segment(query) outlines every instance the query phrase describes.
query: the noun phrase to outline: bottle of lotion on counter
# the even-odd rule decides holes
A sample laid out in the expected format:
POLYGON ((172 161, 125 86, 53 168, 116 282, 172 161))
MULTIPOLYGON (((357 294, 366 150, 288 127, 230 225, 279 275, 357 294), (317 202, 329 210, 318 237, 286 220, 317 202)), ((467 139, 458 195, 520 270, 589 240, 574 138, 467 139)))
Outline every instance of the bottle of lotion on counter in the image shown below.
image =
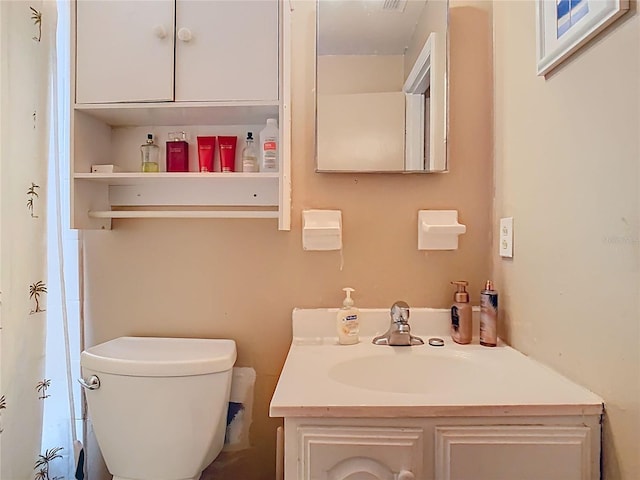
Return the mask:
POLYGON ((451 308, 451 337, 456 343, 463 344, 469 344, 472 339, 472 308, 469 302, 469 295, 466 289, 468 282, 464 281, 455 281, 451 283, 457 286, 457 291, 454 296, 454 302, 451 308))
POLYGON ((497 345, 497 328, 498 306, 498 293, 494 289, 492 281, 488 280, 484 288, 481 292, 480 321, 480 345, 493 347, 497 345))
POLYGON ((342 345, 351 345, 359 342, 359 310, 354 306, 354 302, 350 294, 356 290, 352 288, 347 287, 342 290, 346 292, 346 296, 343 302, 343 307, 338 311, 337 318, 337 327, 338 343, 342 345))

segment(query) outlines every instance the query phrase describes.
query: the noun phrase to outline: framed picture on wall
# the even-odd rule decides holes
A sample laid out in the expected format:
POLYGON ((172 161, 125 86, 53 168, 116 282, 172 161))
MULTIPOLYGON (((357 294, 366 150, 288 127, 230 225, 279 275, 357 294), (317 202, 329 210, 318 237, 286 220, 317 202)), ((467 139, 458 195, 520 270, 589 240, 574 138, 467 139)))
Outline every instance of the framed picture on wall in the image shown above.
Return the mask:
POLYGON ((537 75, 545 75, 556 67, 629 9, 629 0, 536 0, 537 44, 537 75))

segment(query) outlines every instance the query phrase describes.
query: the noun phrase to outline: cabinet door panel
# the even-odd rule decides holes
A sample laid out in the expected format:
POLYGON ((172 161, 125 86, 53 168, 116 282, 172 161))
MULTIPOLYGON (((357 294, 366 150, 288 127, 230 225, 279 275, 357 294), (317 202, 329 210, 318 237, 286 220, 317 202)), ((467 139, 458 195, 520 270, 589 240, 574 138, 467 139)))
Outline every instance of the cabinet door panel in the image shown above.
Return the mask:
POLYGON ((297 480, 394 480, 398 478, 423 478, 422 454, 423 450, 423 432, 421 428, 381 427, 304 426, 299 428, 297 432, 300 449, 297 480))
POLYGON ((77 16, 76 27, 76 102, 81 103, 97 103, 159 101, 169 101, 173 100, 174 38, 174 0, 133 0, 123 1, 83 0, 76 3, 77 16))
POLYGON ((507 426, 461 427, 437 427, 435 433, 436 452, 435 471, 435 478, 439 480, 591 480, 590 433, 589 427, 537 426, 507 426))
POLYGON ((176 27, 178 37, 176 41, 176 101, 209 101, 278 100, 278 0, 218 0, 214 1, 176 0, 176 27))

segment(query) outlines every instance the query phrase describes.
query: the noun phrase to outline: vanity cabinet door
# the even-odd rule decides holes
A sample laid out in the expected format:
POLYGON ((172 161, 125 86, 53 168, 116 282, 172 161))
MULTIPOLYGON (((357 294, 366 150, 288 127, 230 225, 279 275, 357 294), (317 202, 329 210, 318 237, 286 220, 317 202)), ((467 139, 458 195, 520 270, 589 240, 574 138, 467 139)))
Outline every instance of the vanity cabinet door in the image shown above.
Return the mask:
POLYGON ((592 449, 591 428, 584 426, 448 426, 435 428, 435 479, 440 480, 494 480, 498 479, 529 480, 590 480, 599 478, 598 458, 593 458, 592 449))
POLYGON ((303 426, 298 429, 298 472, 294 475, 287 473, 286 480, 293 478, 300 480, 415 480, 424 478, 423 461, 423 430, 418 428, 384 427, 303 426))
POLYGON ((176 0, 176 101, 278 101, 278 0, 220 0, 212 1, 176 0))
POLYGON ((167 101, 173 100, 174 80, 174 12, 175 4, 173 0, 149 0, 144 2, 97 0, 76 2, 76 103, 101 103, 167 101))

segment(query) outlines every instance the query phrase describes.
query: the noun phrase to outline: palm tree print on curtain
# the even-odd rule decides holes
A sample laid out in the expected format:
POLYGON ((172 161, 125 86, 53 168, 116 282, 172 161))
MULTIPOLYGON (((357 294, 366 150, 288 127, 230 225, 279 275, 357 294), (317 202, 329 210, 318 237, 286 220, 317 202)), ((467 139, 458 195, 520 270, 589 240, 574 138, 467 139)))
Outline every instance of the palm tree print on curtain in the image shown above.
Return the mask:
POLYGON ((47 389, 49 388, 51 384, 51 380, 47 379, 43 379, 42 381, 38 382, 36 386, 36 390, 41 394, 38 398, 43 400, 50 397, 50 395, 46 394, 47 389))
POLYGON ((64 449, 60 447, 50 449, 46 450, 44 455, 39 455, 34 467, 36 471, 35 475, 34 480, 60 480, 64 478, 62 477, 55 476, 50 478, 49 472, 49 468, 52 461, 63 457, 58 453, 64 449))
POLYGON ((34 202, 39 196, 36 189, 40 188, 38 185, 32 182, 31 185, 27 191, 28 198, 26 204, 32 218, 38 218, 38 216, 34 214, 34 202))
MULTIPOLYGON (((0 398, 0 410, 2 410, 6 409, 6 400, 4 395, 3 394, 0 398)), ((0 426, 0 435, 3 431, 3 430, 0 426)), ((1 413, 0 416, 1 418, 1 413)))
MULTIPOLYGON (((56 447, 51 449, 47 449, 44 454, 39 454, 34 466, 35 473, 34 480, 63 480, 64 477, 53 476, 52 478, 49 474, 50 470, 50 465, 55 459, 62 458, 60 454, 64 449, 61 447, 56 447)), ((36 391, 40 394, 37 398, 44 401, 52 395, 46 394, 47 390, 51 385, 51 379, 44 379, 36 384, 36 391)))
POLYGON ((39 42, 41 41, 42 33, 42 13, 32 7, 30 7, 31 13, 31 19, 33 20, 34 24, 34 25, 38 27, 38 32, 37 36, 32 37, 33 41, 39 42))
POLYGON ((35 300, 35 309, 30 311, 30 314, 32 314, 45 311, 45 309, 41 309, 39 300, 42 293, 47 293, 47 289, 45 284, 42 280, 30 285, 30 293, 29 297, 35 300))

